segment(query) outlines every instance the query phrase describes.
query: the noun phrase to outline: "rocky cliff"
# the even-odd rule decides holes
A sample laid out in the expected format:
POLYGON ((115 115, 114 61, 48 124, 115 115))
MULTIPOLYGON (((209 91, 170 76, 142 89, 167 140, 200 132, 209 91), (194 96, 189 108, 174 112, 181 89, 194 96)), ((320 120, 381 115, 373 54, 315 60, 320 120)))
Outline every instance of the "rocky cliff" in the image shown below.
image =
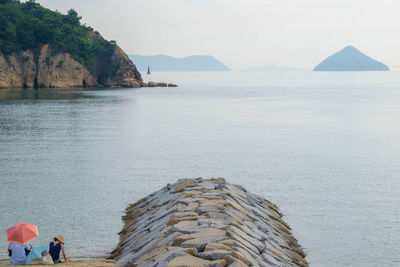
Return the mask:
POLYGON ((172 185, 169 185, 128 207, 124 219, 125 225, 120 234, 120 242, 111 257, 117 260, 117 263, 141 267, 211 267, 277 266, 308 266, 304 252, 291 233, 290 228, 282 219, 277 207, 266 199, 251 193, 242 187, 228 183, 222 178, 216 179, 183 179, 172 185))
POLYGON ((0 88, 61 88, 84 87, 140 87, 142 83, 142 79, 140 74, 132 62, 120 47, 116 46, 110 59, 104 56, 105 60, 99 55, 96 59, 96 63, 89 67, 85 66, 74 59, 67 53, 59 52, 48 45, 43 45, 39 51, 28 50, 6 55, 0 53, 0 88), (112 72, 106 70, 111 66, 112 72))

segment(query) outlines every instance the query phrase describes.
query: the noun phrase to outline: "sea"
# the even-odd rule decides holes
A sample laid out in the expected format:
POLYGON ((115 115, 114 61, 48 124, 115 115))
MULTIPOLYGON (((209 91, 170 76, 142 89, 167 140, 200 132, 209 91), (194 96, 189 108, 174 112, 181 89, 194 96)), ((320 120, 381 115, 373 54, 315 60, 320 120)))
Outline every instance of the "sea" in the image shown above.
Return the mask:
POLYGON ((38 225, 39 237, 31 242, 32 246, 47 245, 55 235, 64 235, 67 257, 76 258, 106 257, 117 245, 125 208, 130 204, 161 188, 182 178, 213 177, 224 177, 230 182, 238 184, 278 205, 294 235, 306 252, 310 266, 323 267, 343 266, 370 267, 400 266, 400 72, 321 72, 299 71, 295 72, 219 72, 161 73, 143 74, 144 81, 175 82, 179 87, 74 90, 66 89, 0 89, 0 259, 7 260, 6 229, 21 221, 38 225))

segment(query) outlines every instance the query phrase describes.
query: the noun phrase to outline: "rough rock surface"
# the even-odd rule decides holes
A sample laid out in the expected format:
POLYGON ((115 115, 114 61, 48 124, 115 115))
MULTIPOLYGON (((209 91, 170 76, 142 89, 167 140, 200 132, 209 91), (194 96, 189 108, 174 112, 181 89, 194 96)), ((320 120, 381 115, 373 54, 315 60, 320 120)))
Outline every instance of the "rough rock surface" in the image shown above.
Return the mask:
POLYGON ((149 86, 147 87, 157 87, 157 83, 152 81, 149 81, 147 85, 149 86))
POLYGON ((0 53, 0 88, 19 88, 23 87, 28 88, 40 87, 53 88, 92 87, 100 86, 111 87, 140 87, 143 81, 135 66, 122 49, 116 46, 114 53, 111 58, 111 62, 102 62, 100 57, 97 66, 92 66, 91 71, 80 63, 72 58, 68 53, 63 53, 52 50, 49 45, 43 45, 36 57, 32 50, 23 51, 6 56, 0 53), (115 75, 103 81, 99 74, 99 69, 106 67, 110 64, 116 66, 115 75))
POLYGON ((120 264, 131 264, 135 266, 183 267, 196 266, 206 267, 217 266, 308 266, 304 252, 290 232, 290 227, 281 219, 282 215, 276 206, 267 200, 249 192, 242 187, 228 183, 222 178, 200 179, 183 179, 172 185, 169 185, 129 206, 126 210, 126 214, 123 218, 125 225, 120 234, 120 242, 111 255, 120 264))
POLYGON ((106 82, 105 86, 130 87, 135 87, 133 88, 141 87, 142 80, 141 75, 133 63, 121 48, 117 46, 115 50, 111 60, 111 64, 119 66, 115 76, 109 78, 106 82))
MULTIPOLYGON (((44 45, 41 50, 37 66, 37 86, 39 87, 58 88, 96 86, 96 78, 90 73, 88 69, 75 60, 71 58, 69 54, 65 53, 60 53, 53 55, 49 45, 44 45), (61 67, 60 62, 63 62, 61 67)), ((27 80, 30 81, 28 87, 34 87, 32 81, 34 81, 34 76, 27 80)))

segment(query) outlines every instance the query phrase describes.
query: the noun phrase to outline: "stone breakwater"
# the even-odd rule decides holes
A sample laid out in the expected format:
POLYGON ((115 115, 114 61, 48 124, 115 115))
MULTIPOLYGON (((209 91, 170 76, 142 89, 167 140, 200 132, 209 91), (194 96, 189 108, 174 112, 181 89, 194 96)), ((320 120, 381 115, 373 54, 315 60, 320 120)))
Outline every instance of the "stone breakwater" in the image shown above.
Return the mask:
POLYGON ((174 184, 169 185, 129 206, 123 219, 125 224, 123 229, 120 233, 120 242, 111 255, 119 264, 126 264, 130 266, 198 267, 220 267, 227 266, 231 267, 250 266, 308 266, 304 252, 291 233, 290 228, 282 219, 282 214, 278 212, 278 207, 262 197, 252 194, 242 187, 228 183, 222 178, 200 179, 183 179, 174 184))

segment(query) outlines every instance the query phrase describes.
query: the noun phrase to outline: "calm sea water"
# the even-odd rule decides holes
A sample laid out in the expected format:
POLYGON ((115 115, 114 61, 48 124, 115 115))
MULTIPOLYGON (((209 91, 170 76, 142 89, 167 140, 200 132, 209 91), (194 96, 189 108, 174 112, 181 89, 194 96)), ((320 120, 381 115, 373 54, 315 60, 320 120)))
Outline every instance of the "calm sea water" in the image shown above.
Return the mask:
POLYGON ((272 73, 155 73, 150 76, 152 80, 179 83, 179 88, 112 89, 84 91, 0 90, 0 258, 7 259, 5 230, 20 221, 38 224, 40 236, 32 245, 46 245, 54 235, 61 234, 65 236, 67 255, 74 257, 104 256, 116 246, 122 225, 121 217, 127 205, 180 178, 189 177, 224 177, 276 203, 307 253, 311 266, 400 266, 400 73, 314 73, 310 72, 272 73))

